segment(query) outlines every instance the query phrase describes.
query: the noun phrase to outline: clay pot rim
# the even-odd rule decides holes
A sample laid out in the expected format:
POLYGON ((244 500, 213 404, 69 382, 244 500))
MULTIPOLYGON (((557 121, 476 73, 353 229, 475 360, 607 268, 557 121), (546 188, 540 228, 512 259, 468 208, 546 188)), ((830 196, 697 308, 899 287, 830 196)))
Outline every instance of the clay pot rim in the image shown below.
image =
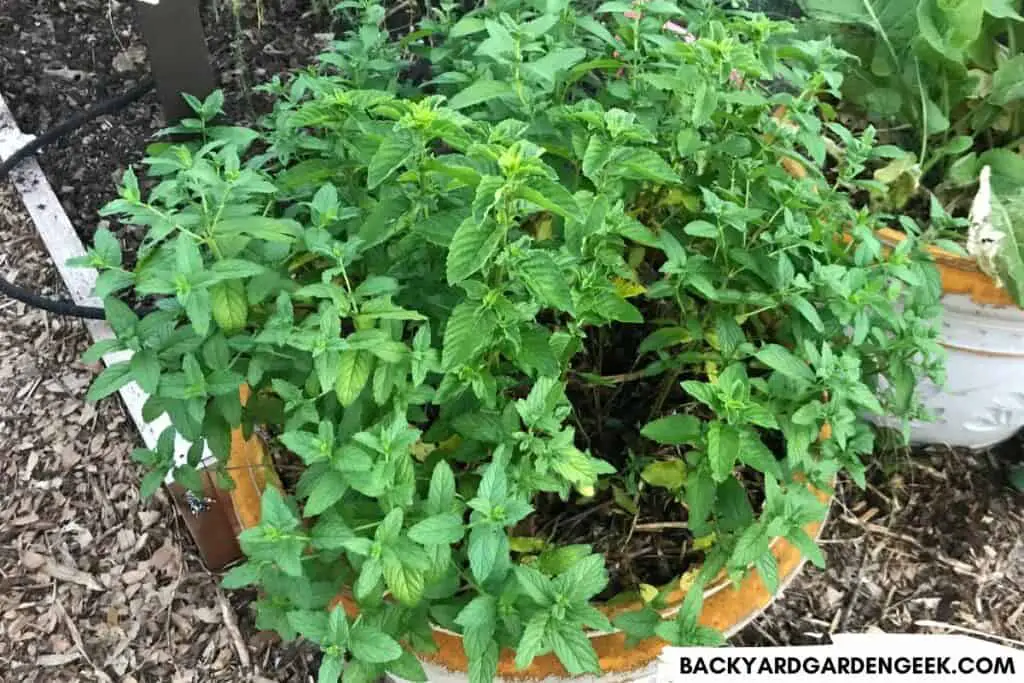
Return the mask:
MULTIPOLYGON (((928 244, 926 249, 936 262, 948 267, 971 273, 975 273, 988 278, 989 276, 981 270, 974 259, 957 254, 937 246, 928 244)), ((895 247, 906 239, 906 234, 902 231, 891 228, 881 228, 875 233, 887 247, 895 247)))
MULTIPOLYGON (((820 527, 811 536, 818 538, 830 514, 834 494, 827 492, 812 484, 806 484, 813 494, 821 501, 827 504, 822 518, 809 524, 820 527)), ((628 600, 624 599, 620 604, 603 603, 597 606, 598 610, 609 617, 643 607, 645 603, 638 599, 628 600)), ((663 617, 671 617, 680 610, 686 592, 677 586, 682 575, 672 581, 677 585, 670 594, 668 607, 657 611, 663 617)), ((724 568, 703 593, 703 598, 707 600, 732 584, 724 568)), ((332 606, 340 602, 347 608, 346 602, 355 607, 350 587, 345 587, 332 602, 332 606)), ((464 636, 460 633, 451 630, 431 622, 430 627, 432 631, 450 636, 461 640, 464 636)), ((585 634, 590 639, 621 633, 621 629, 606 631, 586 629, 585 634)), ((786 542, 785 536, 776 536, 769 543, 769 551, 775 551, 779 545, 786 542)), ((751 571, 755 568, 752 562, 745 571, 751 571)), ((704 564, 697 564, 692 569, 699 569, 704 564)), ((836 479, 834 478, 829 486, 834 486, 836 479)), ((628 592, 619 595, 629 596, 628 592)), ((804 525, 806 532, 808 525, 804 525)))
MULTIPOLYGON (((973 304, 984 306, 993 311, 1000 309, 1016 312, 1023 310, 1011 297, 1009 291, 983 270, 973 258, 962 256, 933 245, 926 245, 926 249, 937 265, 942 281, 942 290, 944 295, 966 295, 973 304)), ((882 228, 875 233, 887 248, 893 248, 907 238, 904 232, 890 228, 882 228)), ((960 306, 954 299, 944 304, 947 308, 960 306)))
MULTIPOLYGON (((640 600, 624 600, 620 603, 613 604, 605 603, 599 604, 596 608, 608 617, 643 607, 644 603, 640 600)), ((730 585, 730 581, 724 569, 703 593, 703 598, 706 600, 730 585)), ((657 612, 663 617, 671 617, 680 610, 682 603, 682 598, 673 598, 669 606, 657 612)), ((585 634, 589 639, 620 633, 621 629, 616 628, 609 631, 602 631, 591 629, 585 629, 585 634)), ((462 639, 464 635, 435 624, 431 622, 431 630, 462 639)), ((769 550, 773 550, 785 539, 781 536, 776 536, 769 544, 769 550)), ((672 592, 673 596, 682 590, 677 587, 672 592)), ((697 564, 692 569, 699 569, 704 564, 697 564)), ((682 576, 672 582, 678 584, 682 576)), ((748 572, 753 566, 752 563, 748 568, 748 572)), ((619 595, 629 595, 628 592, 619 595)))

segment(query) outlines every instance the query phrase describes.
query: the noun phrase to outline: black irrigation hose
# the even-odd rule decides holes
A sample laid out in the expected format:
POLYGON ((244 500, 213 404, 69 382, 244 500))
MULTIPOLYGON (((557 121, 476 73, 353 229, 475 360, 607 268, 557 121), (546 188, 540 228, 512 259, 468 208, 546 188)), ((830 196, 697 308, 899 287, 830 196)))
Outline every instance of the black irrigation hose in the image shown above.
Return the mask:
MULTIPOLYGON (((35 154, 38 150, 75 130, 90 121, 100 116, 117 112, 139 99, 153 88, 155 83, 151 77, 145 79, 126 93, 101 102, 71 117, 38 136, 0 163, 0 180, 4 179, 21 161, 35 154)), ((61 315, 89 319, 102 320, 106 316, 102 308, 77 305, 72 302, 46 298, 9 282, 0 274, 0 293, 33 307, 61 315)))

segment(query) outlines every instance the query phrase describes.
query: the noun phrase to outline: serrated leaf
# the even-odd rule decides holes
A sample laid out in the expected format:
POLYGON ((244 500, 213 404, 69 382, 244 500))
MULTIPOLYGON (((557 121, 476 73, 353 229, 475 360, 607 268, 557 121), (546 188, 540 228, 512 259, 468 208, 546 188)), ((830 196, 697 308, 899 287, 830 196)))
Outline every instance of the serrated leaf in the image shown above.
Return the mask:
POLYGON ((121 362, 108 367, 94 380, 89 389, 86 396, 87 401, 94 402, 111 395, 133 380, 132 371, 128 362, 121 362))
POLYGON ((672 445, 691 444, 697 444, 700 439, 702 422, 696 417, 691 415, 676 414, 657 419, 642 427, 641 434, 647 438, 662 444, 672 445))
POLYGON ((510 84, 504 81, 488 80, 480 80, 468 86, 448 100, 448 107, 454 110, 464 109, 493 99, 513 95, 515 91, 510 84))
POLYGON ((712 475, 715 481, 721 482, 731 475, 737 458, 740 445, 740 436, 737 427, 720 422, 712 422, 709 428, 707 437, 708 451, 708 457, 712 475))
POLYGON ((446 261, 446 272, 448 283, 454 285, 464 280, 485 266, 496 250, 504 231, 489 219, 478 223, 472 216, 462 222, 452 238, 446 261))
POLYGON ((572 311, 572 301, 568 282, 553 258, 545 252, 537 250, 533 250, 517 265, 523 277, 523 281, 541 302, 547 304, 564 311, 572 311))
POLYGON ((363 622, 353 626, 350 632, 349 641, 349 646, 353 655, 364 662, 373 664, 390 662, 401 656, 402 648, 393 638, 382 631, 363 622))
POLYGON ((404 131, 393 131, 384 137, 369 164, 367 171, 367 187, 372 190, 377 187, 400 167, 406 163, 416 152, 416 145, 411 135, 404 131))
POLYGON ((771 344, 765 346, 757 352, 756 357, 767 366, 789 378, 799 382, 809 384, 815 382, 815 375, 808 365, 785 348, 779 345, 771 344))
POLYGON ((412 606, 417 604, 422 599, 425 583, 424 572, 405 564, 397 558, 387 558, 383 563, 383 574, 386 585, 395 599, 405 605, 412 606))
POLYGON ((434 515, 423 520, 412 526, 408 532, 409 538, 418 543, 425 545, 435 545, 444 544, 448 545, 459 542, 463 537, 465 530, 462 517, 453 513, 443 513, 434 515))
POLYGON ((681 460, 671 460, 667 461, 657 461, 646 466, 641 473, 641 478, 649 484, 675 491, 682 487, 686 479, 686 470, 685 463, 681 460))
POLYGON ((347 350, 341 352, 335 389, 339 401, 344 407, 348 407, 356 400, 369 379, 372 370, 374 357, 370 352, 361 350, 347 350))

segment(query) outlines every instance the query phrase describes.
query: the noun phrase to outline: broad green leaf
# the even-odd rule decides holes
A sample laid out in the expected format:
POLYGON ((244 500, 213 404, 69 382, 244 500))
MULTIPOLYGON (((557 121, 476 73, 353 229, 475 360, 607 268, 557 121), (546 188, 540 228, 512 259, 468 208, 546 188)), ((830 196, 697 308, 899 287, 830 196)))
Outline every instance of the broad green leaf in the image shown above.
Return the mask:
POLYGON ((707 435, 708 457, 714 479, 719 482, 723 481, 732 473, 736 460, 739 455, 740 441, 740 433, 738 429, 731 425, 716 421, 710 424, 707 435))
POLYGON ((825 558, 816 542, 800 527, 791 531, 786 537, 801 553, 805 557, 817 567, 822 568, 826 567, 826 562, 825 558))
POLYGON ((500 527, 492 524, 484 524, 472 528, 469 536, 468 553, 471 572, 476 581, 485 582, 498 562, 500 555, 508 555, 508 540, 504 530, 500 527))
POLYGON ((135 353, 130 360, 130 364, 132 376, 141 389, 149 394, 156 394, 161 371, 160 364, 156 353, 147 349, 135 353))
POLYGON ((341 657, 331 654, 327 654, 322 657, 318 672, 317 683, 337 683, 341 677, 342 673, 345 668, 345 662, 341 657))
POLYGON ((214 283, 209 290, 211 311, 214 320, 220 328, 229 334, 240 331, 247 325, 249 309, 245 286, 242 282, 236 281, 214 283))
POLYGON ((359 395, 369 379, 372 371, 374 357, 370 352, 362 350, 347 350, 340 353, 338 375, 335 385, 335 390, 339 402, 346 407, 351 405, 359 395))
POLYGON ((444 544, 448 545, 459 542, 463 537, 465 530, 462 517, 452 513, 440 513, 427 518, 412 526, 408 532, 409 538, 424 545, 435 545, 444 544))
POLYGON ((405 131, 398 130, 390 133, 384 137, 369 164, 367 172, 367 187, 372 190, 377 187, 400 167, 413 157, 417 150, 416 144, 411 135, 405 131))
POLYGON ((785 348, 775 344, 768 344, 756 353, 756 357, 767 366, 791 379, 801 383, 808 384, 814 383, 815 375, 808 365, 785 348))
POLYGON ((502 229, 490 220, 478 222, 471 216, 462 222, 455 233, 449 247, 446 270, 448 283, 454 285, 464 280, 485 266, 496 250, 504 233, 502 229))
POLYGON ((641 432, 645 437, 662 444, 674 445, 689 444, 695 444, 699 441, 701 434, 701 422, 696 416, 681 414, 676 414, 657 419, 644 426, 641 432))
POLYGON ((425 584, 425 578, 422 570, 409 566, 401 561, 396 555, 385 555, 383 563, 383 574, 386 585, 394 597, 404 605, 413 606, 421 601, 425 584))
POLYGON ((392 637, 365 622, 361 622, 354 625, 351 629, 349 637, 349 647, 353 655, 364 662, 373 664, 390 662, 401 656, 402 648, 392 637))
POLYGON ((87 400, 91 402, 97 401, 112 394, 133 380, 132 371, 128 362, 120 362, 105 368, 101 374, 93 381, 86 396, 87 400))
POLYGON ((564 311, 572 311, 572 302, 569 284, 559 267, 551 256, 541 250, 531 250, 527 256, 519 263, 518 267, 522 275, 523 281, 541 302, 564 311))
POLYGON ((340 500, 348 489, 344 475, 334 470, 329 470, 319 475, 311 490, 303 510, 305 517, 313 517, 319 515, 340 500))
POLYGON ((448 102, 448 106, 455 110, 464 109, 494 99, 514 95, 514 90, 508 82, 494 80, 480 80, 462 90, 451 98, 448 102))
POLYGON ((601 669, 598 657, 589 639, 582 629, 574 624, 563 622, 554 626, 549 635, 552 650, 569 673, 573 675, 581 675, 585 673, 601 674, 601 669))
POLYGON ((246 587, 257 583, 260 579, 261 572, 257 564, 250 562, 246 562, 232 568, 222 577, 221 586, 227 590, 234 590, 246 587))

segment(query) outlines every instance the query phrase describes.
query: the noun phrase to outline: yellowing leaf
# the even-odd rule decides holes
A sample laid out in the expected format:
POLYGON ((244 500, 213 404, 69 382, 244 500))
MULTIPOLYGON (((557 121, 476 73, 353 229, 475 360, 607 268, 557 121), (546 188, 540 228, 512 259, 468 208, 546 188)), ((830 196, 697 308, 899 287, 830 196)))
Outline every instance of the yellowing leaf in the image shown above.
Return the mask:
POLYGON ((653 486, 661 487, 671 490, 677 490, 683 486, 686 478, 686 466, 682 460, 657 461, 646 466, 640 475, 642 479, 653 486))
POLYGON ((640 283, 629 281, 619 277, 613 277, 613 284, 617 293, 623 298, 628 298, 642 294, 648 290, 640 283))
POLYGON ((696 550, 706 550, 714 544, 717 538, 715 532, 707 535, 696 538, 693 542, 693 548, 696 550))
POLYGON ((659 593, 658 589, 654 586, 649 584, 640 584, 639 589, 640 595, 644 603, 649 603, 655 599, 659 593))
POLYGON ((437 444, 437 450, 444 452, 451 452, 458 448, 461 443, 461 437, 457 434, 437 444))
POLYGON ((705 371, 711 383, 717 382, 718 376, 718 366, 716 362, 710 361, 705 361, 705 371))
POLYGON ((630 249, 628 253, 627 263, 631 268, 635 269, 643 262, 646 255, 646 248, 639 246, 630 249))
POLYGON ((685 593, 689 591, 695 583, 700 571, 698 566, 687 571, 679 577, 678 584, 679 588, 685 593))
POLYGON ((547 547, 547 543, 543 538, 531 537, 511 537, 509 540, 510 549, 515 552, 522 553, 538 553, 544 551, 547 547))
POLYGON ((432 452, 438 448, 437 444, 425 443, 421 441, 417 441, 411 448, 411 453, 418 461, 423 462, 432 452))
POLYGON ((683 191, 677 188, 674 188, 665 193, 661 201, 662 205, 667 206, 682 206, 688 210, 695 211, 699 206, 699 200, 697 196, 683 191))
POLYGON ((545 241, 551 239, 553 235, 553 221, 550 215, 546 215, 536 222, 534 236, 537 241, 545 241))
POLYGON ((616 486, 613 489, 613 499, 617 505, 630 514, 637 514, 638 508, 634 501, 624 490, 616 486))

